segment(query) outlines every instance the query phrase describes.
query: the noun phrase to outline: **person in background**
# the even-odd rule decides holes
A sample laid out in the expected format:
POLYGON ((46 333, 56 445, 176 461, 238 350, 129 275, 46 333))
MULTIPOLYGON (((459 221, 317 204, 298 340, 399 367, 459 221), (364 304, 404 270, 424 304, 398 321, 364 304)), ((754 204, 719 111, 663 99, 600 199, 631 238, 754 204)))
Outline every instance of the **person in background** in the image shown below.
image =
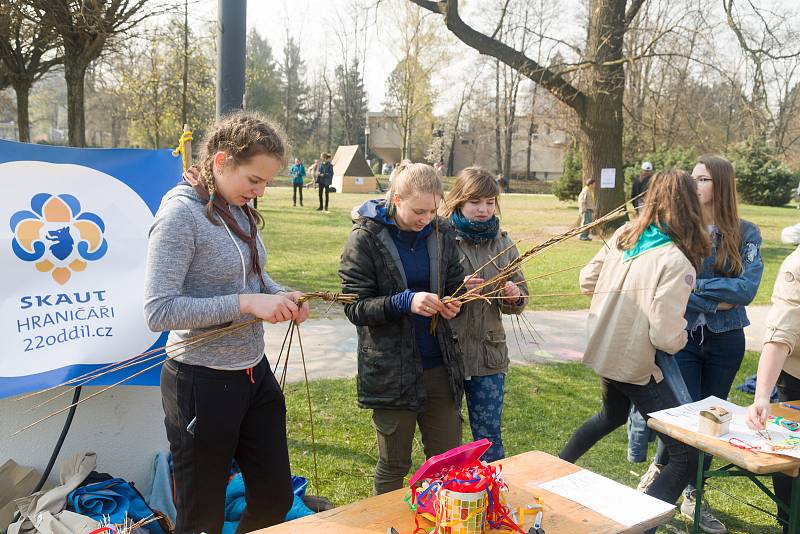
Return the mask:
MULTIPOLYGON (((590 178, 583 187, 578 197, 580 225, 585 225, 591 223, 593 220, 593 215, 596 204, 594 189, 595 178, 590 178)), ((584 230, 580 235, 579 239, 583 241, 591 241, 588 230, 584 230)))
POLYGON ((644 194, 647 190, 648 186, 653 173, 654 168, 652 162, 646 161, 641 164, 641 173, 633 182, 631 190, 631 199, 633 199, 633 204, 637 214, 640 212, 644 199, 644 194))
POLYGON ((314 188, 317 184, 316 175, 319 165, 319 161, 315 158, 312 165, 308 167, 307 172, 307 176, 314 178, 305 186, 308 188, 314 188))
POLYGON ((796 202, 797 204, 796 208, 799 209, 800 209, 800 181, 795 191, 796 202))
POLYGON ((306 174, 306 170, 299 158, 296 158, 294 164, 290 169, 290 174, 292 178, 293 192, 293 206, 297 207, 297 194, 299 190, 299 193, 300 206, 303 207, 303 182, 306 174))
POLYGON ((331 157, 329 153, 324 153, 320 155, 322 160, 319 164, 316 174, 316 181, 319 187, 319 206, 316 211, 321 211, 328 212, 330 185, 331 187, 334 172, 332 163, 330 161, 331 157), (323 191, 324 193, 324 206, 323 203, 323 191))
MULTIPOLYGON (((505 388, 505 378, 509 368, 508 348, 501 314, 521 314, 526 307, 528 290, 523 273, 518 270, 498 291, 489 295, 496 298, 489 300, 479 300, 466 304, 459 315, 451 321, 463 356, 465 371, 465 392, 473 440, 487 439, 493 444, 481 458, 488 463, 506 457, 502 438, 501 425, 505 388)), ((466 288, 470 290, 499 274, 499 269, 520 257, 516 245, 500 227, 499 212, 500 188, 490 171, 479 167, 468 167, 463 169, 446 197, 443 215, 448 218, 453 229, 464 272, 469 274, 465 281, 466 288)), ((483 288, 484 294, 494 288, 483 288)))

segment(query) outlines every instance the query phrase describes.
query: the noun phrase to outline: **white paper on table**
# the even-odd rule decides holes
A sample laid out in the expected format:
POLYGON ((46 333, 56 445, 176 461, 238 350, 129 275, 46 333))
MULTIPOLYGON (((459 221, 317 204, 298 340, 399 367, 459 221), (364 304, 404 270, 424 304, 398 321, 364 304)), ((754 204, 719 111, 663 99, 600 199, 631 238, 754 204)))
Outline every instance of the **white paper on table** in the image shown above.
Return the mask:
POLYGON ((616 168, 602 168, 601 171, 600 188, 614 188, 616 180, 616 168))
MULTIPOLYGON (((800 447, 796 448, 776 451, 770 448, 767 441, 757 432, 749 429, 746 424, 746 409, 730 402, 711 396, 703 400, 673 408, 647 414, 658 420, 663 421, 694 432, 698 432, 698 415, 701 410, 714 406, 719 406, 731 412, 732 418, 728 433, 715 438, 727 442, 731 439, 736 438, 762 452, 800 458, 800 447)), ((778 444, 788 438, 800 438, 800 432, 792 432, 774 423, 768 422, 766 427, 771 443, 778 444)))
POLYGON ((543 483, 537 484, 538 488, 546 490, 576 502, 616 522, 629 527, 645 522, 673 510, 675 506, 635 490, 629 487, 584 469, 569 475, 543 483))

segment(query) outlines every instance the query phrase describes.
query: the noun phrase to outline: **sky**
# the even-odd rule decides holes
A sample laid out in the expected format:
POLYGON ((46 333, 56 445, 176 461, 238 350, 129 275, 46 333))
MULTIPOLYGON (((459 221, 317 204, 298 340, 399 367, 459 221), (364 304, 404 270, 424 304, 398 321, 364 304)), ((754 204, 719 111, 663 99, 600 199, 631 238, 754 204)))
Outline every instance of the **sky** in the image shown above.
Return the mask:
MULTIPOLYGON (((353 1, 347 0, 249 0, 247 4, 247 29, 255 27, 261 35, 267 38, 276 57, 280 55, 287 38, 287 32, 300 41, 302 56, 306 62, 308 74, 325 63, 326 55, 333 60, 338 56, 339 45, 336 34, 339 19, 348 15, 353 1)), ((365 68, 365 87, 368 93, 370 111, 382 110, 385 91, 385 82, 397 61, 382 40, 377 37, 381 30, 376 23, 373 8, 372 22, 368 27, 368 51, 365 68)), ((195 20, 212 20, 216 18, 218 0, 196 0, 190 9, 195 20)))

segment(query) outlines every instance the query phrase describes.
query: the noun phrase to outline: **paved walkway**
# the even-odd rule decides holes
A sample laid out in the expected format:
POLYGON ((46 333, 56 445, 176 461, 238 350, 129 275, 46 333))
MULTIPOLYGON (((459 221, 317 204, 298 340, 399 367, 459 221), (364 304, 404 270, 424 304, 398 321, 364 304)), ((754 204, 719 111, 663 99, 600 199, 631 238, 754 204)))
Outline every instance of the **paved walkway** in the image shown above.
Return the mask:
MULTIPOLYGON (((586 325, 587 310, 574 311, 529 311, 524 314, 530 326, 517 326, 516 320, 508 316, 504 317, 510 355, 513 363, 520 364, 542 363, 564 361, 580 361, 586 344, 586 325)), ((355 328, 345 317, 313 319, 301 325, 302 338, 309 379, 350 377, 356 375, 356 362, 357 340, 355 328)), ((765 319, 769 306, 753 306, 746 309, 752 325, 745 329, 747 350, 760 351, 765 319)), ((287 326, 265 324, 268 357, 273 366, 286 332, 287 326)), ((287 371, 287 380, 293 382, 303 380, 303 369, 298 344, 295 339, 287 371)))

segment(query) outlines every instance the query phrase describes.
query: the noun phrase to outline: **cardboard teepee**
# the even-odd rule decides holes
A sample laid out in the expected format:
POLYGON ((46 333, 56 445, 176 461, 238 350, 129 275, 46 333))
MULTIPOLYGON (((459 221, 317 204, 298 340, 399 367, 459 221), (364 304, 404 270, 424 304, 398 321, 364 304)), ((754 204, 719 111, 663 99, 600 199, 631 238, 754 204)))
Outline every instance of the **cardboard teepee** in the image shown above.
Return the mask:
POLYGON ((345 146, 339 146, 333 158, 334 173, 332 185, 335 187, 337 192, 351 193, 356 192, 373 192, 377 190, 377 185, 376 180, 366 161, 364 154, 359 145, 349 145, 345 146))

